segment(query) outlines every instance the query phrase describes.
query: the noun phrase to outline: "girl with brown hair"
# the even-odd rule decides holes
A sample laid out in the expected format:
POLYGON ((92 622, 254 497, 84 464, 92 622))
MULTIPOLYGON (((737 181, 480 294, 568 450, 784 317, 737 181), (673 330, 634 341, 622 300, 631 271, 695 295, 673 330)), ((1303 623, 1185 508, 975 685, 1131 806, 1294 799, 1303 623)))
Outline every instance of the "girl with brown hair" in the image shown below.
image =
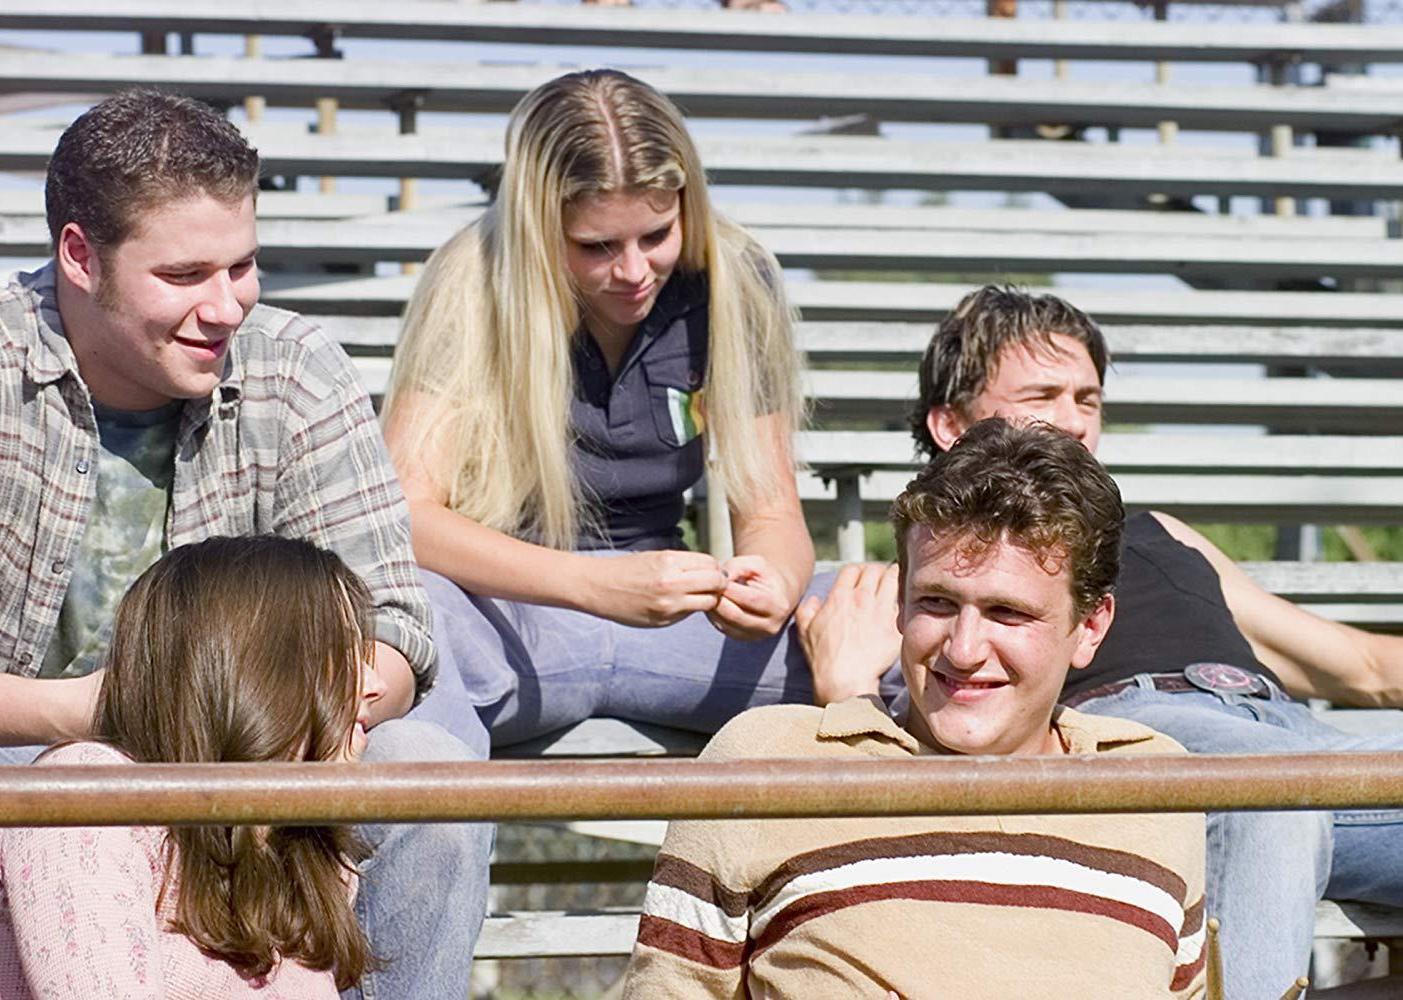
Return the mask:
MULTIPOLYGON (((0 1000, 113 996, 189 1000, 334 998, 375 962, 352 910, 354 863, 363 854, 348 827, 222 827, 18 829, 0 831, 0 1000)), ((373 669, 370 594, 336 555, 302 541, 265 536, 211 539, 171 551, 137 580, 118 607, 95 719, 99 740, 59 745, 40 758, 41 765, 351 760, 363 750, 368 707, 384 690, 373 669)))

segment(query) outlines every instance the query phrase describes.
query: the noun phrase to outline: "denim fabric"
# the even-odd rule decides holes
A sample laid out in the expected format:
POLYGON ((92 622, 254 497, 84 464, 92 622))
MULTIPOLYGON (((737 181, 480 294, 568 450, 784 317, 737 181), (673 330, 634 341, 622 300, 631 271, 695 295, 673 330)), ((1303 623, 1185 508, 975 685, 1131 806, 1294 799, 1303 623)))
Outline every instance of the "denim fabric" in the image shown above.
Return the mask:
MULTIPOLYGON (((342 992, 343 1000, 461 1000, 467 996, 472 954, 485 916, 494 825, 454 823, 406 824, 366 824, 357 831, 373 852, 361 866, 356 913, 375 953, 387 963, 383 970, 365 975, 359 987, 342 992)), ((366 763, 482 760, 487 756, 487 734, 481 727, 461 740, 428 723, 400 719, 387 721, 371 730, 363 759, 366 763)))
MULTIPOLYGON (((662 629, 631 627, 570 610, 471 596, 447 579, 426 571, 420 573, 434 611, 434 638, 440 654, 439 682, 411 717, 437 723, 458 736, 476 730, 475 706, 489 727, 494 747, 527 740, 594 716, 609 716, 711 734, 744 709, 760 705, 812 701, 811 674, 790 626, 774 638, 752 642, 728 639, 698 613, 662 629)), ((807 593, 823 596, 832 585, 832 573, 815 576, 807 593)), ((893 695, 901 679, 896 667, 884 682, 884 694, 893 695)))
POLYGON ((46 747, 36 745, 18 747, 0 746, 0 766, 19 766, 31 763, 37 755, 43 751, 46 747))
MULTIPOLYGON (((1277 1000, 1295 977, 1306 974, 1313 935, 1315 903, 1323 896, 1403 906, 1403 809, 1333 812, 1227 812, 1208 815, 1208 913, 1221 919, 1226 995, 1234 1000, 1277 1000)), ((1365 737, 1344 733, 1322 722, 1305 706, 1273 688, 1270 697, 1155 691, 1147 675, 1139 675, 1133 687, 1077 705, 1079 711, 1133 719, 1168 735, 1196 753, 1266 753, 1403 750, 1403 732, 1365 737)))

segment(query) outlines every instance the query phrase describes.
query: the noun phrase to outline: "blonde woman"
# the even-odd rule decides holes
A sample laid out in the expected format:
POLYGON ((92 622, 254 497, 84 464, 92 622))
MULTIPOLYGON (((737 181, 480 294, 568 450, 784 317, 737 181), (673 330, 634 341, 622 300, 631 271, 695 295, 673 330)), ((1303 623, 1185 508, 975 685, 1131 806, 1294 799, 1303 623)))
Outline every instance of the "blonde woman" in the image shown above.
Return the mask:
POLYGON ((711 732, 748 705, 811 698, 809 672, 789 633, 791 615, 810 583, 814 557, 796 491, 790 442, 802 409, 791 320, 777 264, 750 236, 711 211, 702 166, 676 107, 646 84, 617 71, 599 70, 563 75, 526 96, 511 115, 502 180, 493 207, 434 254, 409 304, 385 411, 387 438, 410 505, 415 549, 434 605, 441 665, 439 686, 417 713, 460 733, 477 725, 476 706, 498 745, 525 739, 593 715, 611 715, 711 732), (709 453, 729 504, 736 556, 721 563, 682 541, 683 492, 700 481, 709 453))

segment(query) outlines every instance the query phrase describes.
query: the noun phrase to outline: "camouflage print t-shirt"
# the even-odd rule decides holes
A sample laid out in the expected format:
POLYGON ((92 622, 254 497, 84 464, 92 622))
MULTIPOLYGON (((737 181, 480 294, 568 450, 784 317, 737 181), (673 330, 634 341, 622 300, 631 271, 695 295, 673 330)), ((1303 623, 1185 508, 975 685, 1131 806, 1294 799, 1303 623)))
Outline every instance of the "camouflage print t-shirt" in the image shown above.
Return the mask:
POLYGON ((91 672, 107 642, 109 624, 118 602, 132 582, 166 551, 165 523, 174 471, 174 451, 182 404, 178 400, 157 410, 138 412, 116 410, 94 403, 100 446, 97 453, 96 494, 90 517, 72 563, 72 573, 56 628, 39 675, 46 678, 80 676, 91 672))

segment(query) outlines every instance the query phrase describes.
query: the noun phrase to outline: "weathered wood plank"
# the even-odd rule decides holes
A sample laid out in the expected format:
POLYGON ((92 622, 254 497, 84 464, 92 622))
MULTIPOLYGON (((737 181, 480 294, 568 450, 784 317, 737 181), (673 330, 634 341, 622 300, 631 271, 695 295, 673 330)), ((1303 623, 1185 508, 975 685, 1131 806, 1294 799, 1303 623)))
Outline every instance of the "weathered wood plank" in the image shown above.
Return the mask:
POLYGON ((526 911, 508 914, 491 914, 486 918, 474 952, 474 960, 538 957, 576 957, 629 954, 637 934, 639 915, 637 911, 603 912, 526 911))
MULTIPOLYGON (((1097 456, 1115 473, 1226 473, 1385 476, 1403 475, 1403 436, 1336 436, 1228 434, 1108 433, 1101 438, 1097 456)), ((921 464, 914 457, 911 435, 904 431, 809 430, 799 433, 795 449, 800 460, 818 471, 845 468, 891 468, 914 471, 921 464)))
MULTIPOLYGON (((1207 473, 1162 475, 1119 472, 1115 477, 1127 506, 1133 510, 1155 509, 1192 521, 1283 524, 1322 523, 1391 525, 1399 523, 1403 502, 1403 476, 1384 477, 1271 475, 1230 475, 1207 473)), ((865 518, 882 521, 894 497, 905 487, 913 472, 873 472, 860 479, 865 518)), ((833 483, 824 481, 820 472, 799 475, 799 493, 806 506, 826 505, 836 501, 833 483)))
MULTIPOLYGON (((1150 127, 1169 119, 1186 128, 1251 132, 1281 125, 1299 129, 1389 134, 1400 124, 1396 93, 1360 87, 1186 86, 1123 83, 1111 89, 1098 82, 1059 80, 1030 81, 1000 76, 959 78, 909 74, 792 72, 730 68, 725 73, 683 66, 661 66, 646 73, 649 81, 693 117, 796 119, 869 114, 888 121, 974 123, 1009 125, 1046 123, 1150 127)), ((47 53, 11 52, 0 65, 0 92, 108 92, 135 85, 159 86, 230 105, 255 94, 274 104, 309 107, 319 98, 336 98, 342 107, 387 109, 411 95, 424 111, 504 113, 529 91, 559 74, 560 67, 374 60, 269 60, 217 57, 85 55, 81 61, 47 53)))
MULTIPOLYGON (((1067 297, 1106 325, 1128 324, 1205 325, 1263 325, 1284 328, 1298 327, 1403 328, 1403 295, 1384 293, 1189 291, 1138 290, 1134 295, 1106 288, 1032 288, 1033 293, 1047 291, 1067 297)), ((937 321, 974 287, 966 284, 793 280, 787 283, 788 296, 808 321, 925 323, 937 321)), ((415 282, 414 276, 355 278, 302 274, 269 274, 263 282, 264 302, 310 314, 326 315, 387 316, 400 314, 415 282)))
MULTIPOLYGON (((1109 195, 1198 194, 1357 198, 1396 198, 1403 194, 1403 161, 1373 151, 1301 149, 1273 159, 1210 146, 1191 149, 1007 140, 977 143, 943 142, 843 136, 701 136, 697 141, 712 183, 793 187, 994 191, 1101 192, 1109 195)), ((487 179, 500 165, 504 141, 500 129, 436 128, 426 123, 416 135, 398 135, 392 130, 349 125, 330 136, 310 135, 305 129, 276 124, 245 129, 261 154, 265 171, 272 174, 487 179)), ((43 171, 61 129, 15 125, 0 131, 0 170, 43 171)))
MULTIPOLYGON (((1225 237, 1161 234, 1150 240, 1146 234, 947 231, 757 226, 749 230, 785 267, 824 270, 892 270, 904 272, 1011 271, 1207 275, 1240 279, 1351 278, 1391 276, 1403 271, 1403 241, 1384 238, 1285 240, 1275 235, 1225 237)), ((262 264, 309 268, 325 264, 423 261, 458 229, 453 220, 414 217, 391 221, 265 219, 258 225, 262 264)), ((42 256, 48 252, 49 232, 42 219, 0 219, 0 256, 42 256)))
POLYGON ((389 7, 372 0, 247 0, 236 9, 208 0, 176 4, 159 0, 108 0, 68 4, 61 0, 31 0, 22 7, 0 14, 1 28, 58 31, 161 31, 309 36, 333 28, 343 37, 531 44, 602 45, 784 53, 1029 58, 1230 61, 1261 63, 1283 60, 1353 63, 1403 61, 1403 49, 1386 33, 1355 25, 1237 24, 1230 33, 1209 22, 1139 23, 1132 33, 1113 22, 1004 19, 977 20, 894 15, 792 13, 781 22, 718 10, 604 10, 529 6, 457 5, 406 0, 389 7))
MULTIPOLYGON (((1157 325, 1102 325, 1113 356, 1119 361, 1296 365, 1363 372, 1374 376, 1403 377, 1403 330, 1321 327, 1187 325, 1169 324, 1157 325)), ((900 363, 915 370, 934 328, 932 322, 910 323, 854 320, 801 322, 796 329, 797 344, 813 363, 900 363)), ((399 338, 399 319, 388 316, 312 315, 314 319, 352 352, 388 354, 399 338)), ((1078 289, 1061 292, 1075 304, 1082 300, 1078 289)))
POLYGON ((536 739, 495 750, 494 756, 500 758, 626 756, 694 756, 705 744, 707 737, 697 733, 661 726, 610 718, 596 718, 536 739))
MULTIPOLYGON (((719 211, 747 227, 895 230, 916 230, 1075 234, 1133 234, 1143 237, 1161 235, 1232 238, 1265 237, 1306 240, 1332 239, 1365 240, 1390 237, 1388 221, 1382 216, 1326 216, 1224 215, 1193 211, 1071 209, 977 208, 813 201, 796 203, 741 200, 723 193, 713 201, 719 211)), ((359 224, 414 227, 431 224, 448 235, 482 215, 485 205, 480 199, 448 196, 421 196, 418 208, 411 212, 392 211, 393 196, 265 190, 259 194, 258 211, 260 221, 273 219, 356 220, 359 224)), ((45 219, 42 189, 0 190, 0 223, 45 219)))

